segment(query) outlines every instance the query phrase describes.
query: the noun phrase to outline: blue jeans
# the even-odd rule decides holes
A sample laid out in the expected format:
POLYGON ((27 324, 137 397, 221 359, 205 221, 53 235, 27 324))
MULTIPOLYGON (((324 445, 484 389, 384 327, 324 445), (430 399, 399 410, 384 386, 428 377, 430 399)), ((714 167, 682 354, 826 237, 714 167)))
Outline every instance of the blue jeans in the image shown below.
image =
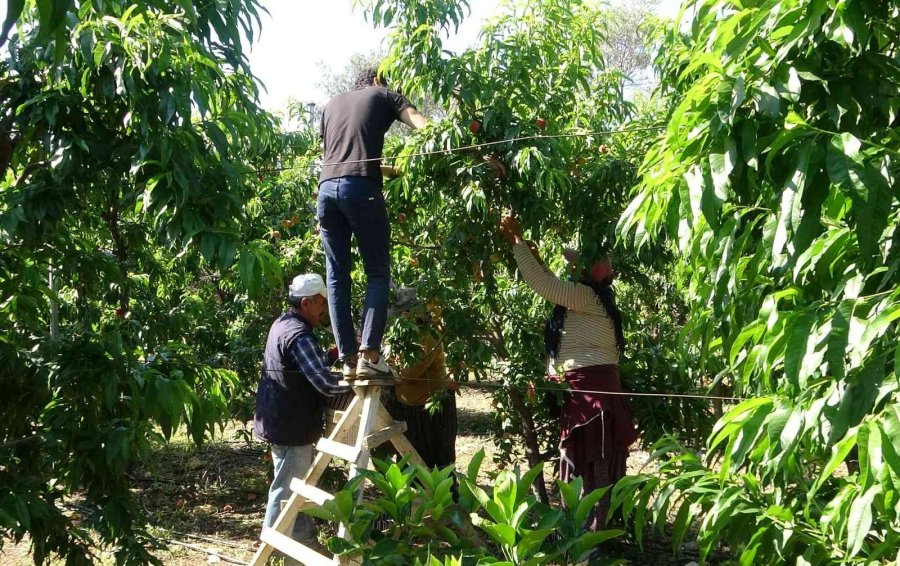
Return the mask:
POLYGON ((357 176, 331 178, 320 183, 317 205, 317 215, 326 256, 326 275, 329 294, 329 312, 341 359, 357 354, 358 350, 380 350, 385 329, 390 281, 390 264, 389 245, 390 229, 381 184, 373 178, 357 176), (362 320, 361 345, 357 347, 351 307, 351 236, 355 237, 363 263, 367 284, 362 320))
MULTIPOLYGON (((281 511, 282 501, 287 501, 291 494, 290 485, 291 480, 295 477, 303 479, 312 465, 313 457, 313 445, 291 446, 272 445, 271 450, 274 472, 274 476, 268 492, 268 501, 263 526, 271 528, 281 511)), ((299 512, 293 525, 292 538, 301 542, 311 542, 316 541, 316 530, 312 517, 299 512)))

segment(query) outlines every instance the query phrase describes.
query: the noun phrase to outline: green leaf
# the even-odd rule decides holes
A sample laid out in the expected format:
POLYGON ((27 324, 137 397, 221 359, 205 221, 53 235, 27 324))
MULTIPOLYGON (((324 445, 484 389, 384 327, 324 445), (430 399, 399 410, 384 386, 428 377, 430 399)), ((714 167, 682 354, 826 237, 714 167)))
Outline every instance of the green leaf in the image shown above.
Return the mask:
POLYGON ((791 383, 798 383, 802 360, 806 355, 811 331, 818 318, 816 311, 802 311, 789 319, 785 349, 785 357, 784 362, 785 376, 791 383))
POLYGON ((493 501, 497 504, 501 514, 499 515, 495 512, 491 514, 496 521, 509 521, 513 515, 517 506, 517 482, 515 477, 511 472, 504 470, 498 476, 494 483, 493 501))
POLYGON ((897 442, 890 438, 885 428, 881 428, 880 433, 882 437, 883 455, 888 473, 882 480, 882 486, 885 493, 892 492, 900 492, 900 442, 897 442))
POLYGON ((792 412, 790 407, 783 405, 779 405, 776 410, 769 414, 766 420, 766 426, 765 428, 770 444, 778 442, 792 412))
POLYGON ((736 147, 733 141, 729 139, 728 147, 724 153, 711 153, 709 157, 709 162, 715 197, 722 201, 727 200, 729 196, 728 188, 730 185, 729 177, 734 169, 737 157, 736 147))
POLYGON ((241 280, 251 296, 255 296, 258 292, 261 283, 260 279, 261 271, 257 265, 257 259, 250 246, 245 246, 241 248, 239 258, 239 271, 241 276, 241 280))
MULTIPOLYGON (((71 7, 74 0, 53 0, 52 5, 52 17, 49 23, 49 32, 53 33, 57 32, 64 21, 66 14, 71 7)), ((63 34, 64 38, 67 35, 63 34)))
POLYGON ((763 334, 766 328, 764 323, 760 322, 755 322, 744 327, 738 336, 731 345, 729 356, 729 363, 734 365, 742 349, 749 343, 755 344, 763 334))
POLYGON ((854 208, 856 219, 856 232, 860 247, 861 256, 867 266, 872 267, 880 262, 882 254, 879 248, 881 239, 887 225, 895 195, 895 191, 888 179, 888 165, 886 161, 879 169, 869 166, 864 169, 858 183, 856 177, 851 173, 854 190, 850 195, 854 200, 854 208))
POLYGON ((584 559, 584 555, 588 552, 596 548, 605 542, 623 535, 625 531, 619 530, 603 530, 605 531, 588 532, 583 534, 576 539, 575 550, 575 556, 579 559, 584 559))
POLYGON ((386 558, 396 554, 398 546, 398 542, 391 538, 383 538, 374 545, 370 551, 369 557, 374 560, 386 558))
POLYGON ((25 0, 7 0, 7 12, 6 17, 0 29, 0 48, 5 44, 8 37, 8 34, 19 18, 23 10, 25 4, 25 0))
POLYGON ((805 412, 801 406, 796 406, 792 412, 780 436, 780 442, 783 450, 787 452, 799 441, 799 437, 804 425, 805 419, 805 412))
POLYGON ((863 260, 871 267, 880 255, 878 247, 881 236, 887 224, 891 206, 894 196, 888 176, 889 167, 885 158, 877 168, 871 165, 863 167, 860 161, 860 141, 851 134, 847 133, 833 137, 826 153, 826 163, 829 176, 831 180, 849 194, 853 202, 853 212, 856 219, 855 228, 863 260))
POLYGON ((845 462, 847 457, 856 445, 857 437, 857 429, 854 428, 839 442, 833 446, 831 450, 832 454, 828 461, 825 465, 818 479, 814 485, 812 492, 814 493, 831 478, 835 471, 845 462))
POLYGON ((218 252, 219 268, 223 272, 228 270, 234 262, 237 251, 238 242, 236 238, 229 237, 220 237, 218 252))
POLYGON ((509 547, 514 547, 516 542, 516 531, 509 525, 493 523, 473 513, 471 518, 474 525, 485 532, 498 544, 509 547))
POLYGON ((747 166, 753 169, 758 169, 757 122, 750 120, 744 120, 741 127, 741 140, 742 156, 747 166))
POLYGON ((529 556, 545 541, 552 531, 552 529, 548 529, 526 530, 516 545, 516 553, 517 557, 520 561, 529 556))
MULTIPOLYGON (((335 555, 339 556, 353 551, 355 547, 353 543, 340 537, 333 536, 328 539, 327 544, 328 551, 335 555)), ((307 510, 302 511, 307 513, 307 510)))
POLYGON ((211 232, 204 232, 201 236, 201 252, 207 262, 212 263, 215 257, 217 246, 219 245, 218 236, 211 232))
POLYGON ((560 492, 561 499, 564 505, 568 508, 575 508, 577 505, 580 498, 581 482, 581 477, 577 477, 571 482, 556 481, 556 483, 560 492), (575 482, 580 482, 577 488, 574 486, 575 482))
POLYGON ((687 497, 682 501, 673 523, 672 538, 672 544, 673 552, 678 552, 685 535, 690 524, 691 516, 690 510, 692 503, 691 498, 687 497))
POLYGON ((831 330, 828 338, 825 359, 828 364, 828 371, 837 378, 843 377, 845 370, 845 357, 849 339, 850 323, 856 302, 855 300, 845 300, 840 303, 834 311, 831 321, 831 330))
POLYGON ((611 486, 596 489, 585 495, 583 499, 578 502, 574 515, 575 523, 578 528, 583 528, 587 520, 589 515, 597 503, 609 490, 611 486))
POLYGON ((477 482, 479 473, 485 454, 484 450, 481 449, 473 455, 467 467, 467 472, 466 472, 468 479, 473 482, 477 482))
POLYGON ((519 483, 517 494, 515 501, 518 502, 523 500, 530 492, 531 487, 539 477, 543 483, 543 473, 544 463, 540 462, 523 475, 519 483))
POLYGON ((847 526, 847 542, 848 554, 847 558, 853 558, 860 552, 871 527, 873 518, 872 511, 872 503, 874 498, 880 491, 880 485, 874 485, 867 490, 864 494, 856 498, 851 506, 847 526))
MULTIPOLYGON (((741 553, 739 559, 739 566, 754 566, 756 562, 755 558, 763 543, 763 539, 770 535, 771 531, 768 526, 764 526, 757 529, 741 553)), ((799 562, 794 566, 800 566, 799 562)))
POLYGON ((870 319, 866 325, 860 340, 852 345, 851 357, 856 358, 856 365, 861 362, 865 355, 869 352, 869 348, 873 341, 882 336, 887 330, 892 323, 900 317, 900 302, 889 305, 883 310, 876 315, 874 319, 870 319))
POLYGON ((773 405, 773 399, 770 397, 756 397, 741 402, 722 417, 718 421, 708 444, 710 451, 724 439, 727 434, 723 433, 727 426, 734 421, 742 421, 746 418, 747 413, 755 414, 759 407, 773 405))
POLYGON ((464 481, 470 492, 475 497, 477 501, 481 506, 485 506, 492 502, 490 498, 485 491, 472 482, 468 480, 464 481))
POLYGON ((821 171, 810 171, 810 178, 805 185, 800 205, 796 210, 803 213, 795 219, 794 232, 792 239, 793 252, 795 256, 804 254, 814 240, 822 231, 822 209, 829 192, 827 180, 821 171))

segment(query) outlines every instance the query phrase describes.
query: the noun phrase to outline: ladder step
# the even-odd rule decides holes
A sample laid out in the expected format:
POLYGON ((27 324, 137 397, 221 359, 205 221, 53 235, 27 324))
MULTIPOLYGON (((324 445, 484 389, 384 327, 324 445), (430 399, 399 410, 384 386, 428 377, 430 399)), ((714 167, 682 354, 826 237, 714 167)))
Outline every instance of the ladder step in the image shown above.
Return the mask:
POLYGON ((394 436, 405 433, 407 429, 407 423, 404 421, 393 421, 392 424, 380 430, 373 433, 366 438, 366 447, 371 450, 392 439, 394 436))
POLYGON ((353 446, 341 443, 325 438, 321 438, 316 445, 317 451, 326 453, 349 462, 355 462, 359 456, 360 450, 353 446))
POLYGON ((277 549, 286 555, 297 560, 308 566, 333 566, 333 559, 323 555, 295 540, 271 528, 264 528, 260 537, 263 542, 277 549))
POLYGON ((293 478, 290 484, 291 490, 308 501, 320 506, 321 506, 326 502, 333 499, 333 495, 305 482, 298 478, 293 478))

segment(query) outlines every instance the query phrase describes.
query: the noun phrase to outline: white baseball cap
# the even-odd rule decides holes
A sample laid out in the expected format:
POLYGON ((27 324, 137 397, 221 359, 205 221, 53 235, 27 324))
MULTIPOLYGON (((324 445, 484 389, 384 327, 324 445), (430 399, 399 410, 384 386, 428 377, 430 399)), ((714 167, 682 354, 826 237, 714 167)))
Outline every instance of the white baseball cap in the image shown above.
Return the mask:
POLYGON ((321 276, 317 274, 302 274, 295 277, 289 287, 289 296, 297 298, 310 297, 318 294, 328 299, 327 288, 321 276))

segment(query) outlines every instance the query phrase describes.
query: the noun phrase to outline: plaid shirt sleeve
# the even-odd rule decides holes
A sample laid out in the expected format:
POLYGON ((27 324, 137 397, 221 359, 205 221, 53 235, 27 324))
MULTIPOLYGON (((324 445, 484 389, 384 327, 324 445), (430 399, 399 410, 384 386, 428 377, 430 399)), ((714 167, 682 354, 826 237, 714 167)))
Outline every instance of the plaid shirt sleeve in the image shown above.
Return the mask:
POLYGON ((316 390, 326 396, 331 397, 345 393, 351 389, 347 386, 342 386, 338 384, 341 379, 341 375, 330 370, 326 360, 326 354, 318 345, 316 341, 312 336, 307 334, 297 338, 291 350, 292 356, 299 369, 307 378, 316 390))

